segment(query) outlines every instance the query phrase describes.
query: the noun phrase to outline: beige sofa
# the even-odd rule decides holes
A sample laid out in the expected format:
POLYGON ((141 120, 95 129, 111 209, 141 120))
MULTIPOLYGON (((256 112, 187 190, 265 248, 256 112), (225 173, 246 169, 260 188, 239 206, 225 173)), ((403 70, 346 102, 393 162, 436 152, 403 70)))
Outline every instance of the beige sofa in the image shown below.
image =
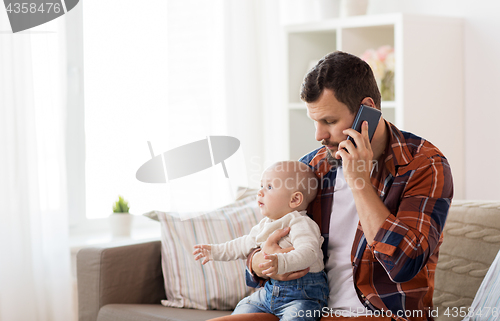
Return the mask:
MULTIPOLYGON (((118 247, 98 248, 84 248, 77 255, 77 266, 79 321, 124 321, 205 320, 219 316, 230 314, 230 311, 207 311, 190 309, 168 308, 160 305, 160 300, 165 299, 165 291, 161 268, 160 241, 118 247)), ((436 280, 434 297, 435 309, 442 315, 447 308, 462 307, 469 307, 478 288, 490 265, 500 248, 500 202, 476 202, 454 201, 447 220, 444 233, 445 237, 442 247, 436 273, 436 280)), ((463 318, 440 316, 437 320, 460 320, 463 318)))

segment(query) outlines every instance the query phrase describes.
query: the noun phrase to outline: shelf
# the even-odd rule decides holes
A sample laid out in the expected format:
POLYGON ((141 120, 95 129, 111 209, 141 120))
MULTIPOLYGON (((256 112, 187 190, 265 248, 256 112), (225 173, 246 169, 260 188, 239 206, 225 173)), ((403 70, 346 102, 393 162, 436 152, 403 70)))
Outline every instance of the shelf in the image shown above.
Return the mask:
MULTIPOLYGON (((399 13, 390 13, 386 14, 368 15, 329 19, 321 21, 296 24, 290 24, 285 26, 286 31, 289 33, 298 32, 296 33, 307 32, 319 32, 323 31, 327 32, 342 27, 370 27, 387 25, 391 25, 396 23, 402 19, 403 14, 399 13)), ((404 16, 409 16, 411 15, 404 14, 404 16)))
MULTIPOLYGON (((302 103, 290 103, 289 105, 289 109, 292 110, 306 110, 306 106, 305 103, 301 102, 302 103)), ((383 109, 387 109, 396 108, 396 106, 397 106, 395 101, 382 101, 381 104, 381 108, 383 109)))
POLYGON ((387 108, 396 108, 397 106, 396 102, 394 101, 382 101, 381 103, 381 107, 382 109, 387 108))
POLYGON ((286 158, 297 159, 321 145, 314 139, 314 124, 307 116, 305 104, 300 101, 299 92, 304 76, 311 67, 312 62, 316 62, 327 54, 339 50, 360 56, 368 49, 375 49, 387 45, 394 47, 394 83, 395 101, 382 101, 381 106, 383 117, 402 130, 411 132, 428 140, 437 146, 445 155, 453 168, 456 197, 461 197, 464 187, 464 111, 463 96, 455 94, 463 92, 463 18, 392 13, 390 14, 358 16, 285 26, 285 67, 284 80, 287 84, 283 104, 288 112, 287 134, 288 138, 288 147, 282 148, 286 158), (447 124, 446 129, 441 124, 447 124))
POLYGON ((296 110, 306 110, 306 106, 305 103, 301 102, 303 103, 290 103, 289 105, 289 109, 296 110))
POLYGON ((315 64, 327 53, 337 50, 337 33, 335 30, 331 31, 314 32, 290 33, 287 38, 287 44, 289 49, 288 58, 288 67, 289 91, 288 101, 292 103, 301 103, 299 95, 301 83, 305 75, 310 69, 315 64))

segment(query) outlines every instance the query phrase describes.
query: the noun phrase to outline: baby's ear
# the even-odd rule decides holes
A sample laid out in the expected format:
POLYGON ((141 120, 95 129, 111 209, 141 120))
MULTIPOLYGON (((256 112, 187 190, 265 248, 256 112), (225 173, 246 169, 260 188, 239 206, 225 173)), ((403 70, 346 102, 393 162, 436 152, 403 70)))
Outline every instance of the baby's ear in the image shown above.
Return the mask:
POLYGON ((290 202, 289 204, 290 208, 297 208, 302 204, 304 200, 304 196, 303 195, 300 191, 297 191, 292 193, 290 202))

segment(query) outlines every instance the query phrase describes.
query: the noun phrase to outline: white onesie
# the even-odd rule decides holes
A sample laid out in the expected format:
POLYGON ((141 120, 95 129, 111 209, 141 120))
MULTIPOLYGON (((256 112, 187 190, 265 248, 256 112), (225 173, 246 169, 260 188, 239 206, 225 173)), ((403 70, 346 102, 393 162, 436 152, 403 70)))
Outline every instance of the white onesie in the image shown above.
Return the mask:
POLYGON ((275 230, 290 227, 290 233, 281 239, 278 244, 283 248, 293 246, 294 250, 287 253, 277 253, 279 274, 302 270, 310 266, 310 273, 315 273, 323 271, 324 267, 323 258, 323 253, 321 247, 323 240, 318 226, 312 219, 307 216, 306 211, 293 211, 276 220, 265 217, 255 226, 251 230, 249 234, 221 244, 211 244, 211 252, 214 260, 219 261, 227 261, 239 259, 246 259, 250 252, 254 249, 260 247, 275 230))

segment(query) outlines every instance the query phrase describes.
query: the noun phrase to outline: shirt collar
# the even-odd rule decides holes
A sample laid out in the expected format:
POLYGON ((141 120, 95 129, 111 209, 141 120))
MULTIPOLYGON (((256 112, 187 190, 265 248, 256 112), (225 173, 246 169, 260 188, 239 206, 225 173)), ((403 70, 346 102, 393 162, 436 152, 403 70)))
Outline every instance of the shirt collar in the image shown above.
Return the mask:
POLYGON ((328 163, 326 156, 328 152, 325 146, 323 146, 323 147, 319 149, 309 164, 310 165, 314 167, 314 171, 318 177, 322 177, 326 176, 328 172, 330 172, 333 166, 332 165, 328 163))
POLYGON ((410 151, 406 143, 406 140, 402 132, 394 125, 386 120, 385 121, 386 127, 389 131, 390 137, 389 142, 384 153, 385 157, 384 162, 389 171, 390 171, 391 175, 396 176, 397 168, 409 164, 413 159, 412 153, 410 151))

